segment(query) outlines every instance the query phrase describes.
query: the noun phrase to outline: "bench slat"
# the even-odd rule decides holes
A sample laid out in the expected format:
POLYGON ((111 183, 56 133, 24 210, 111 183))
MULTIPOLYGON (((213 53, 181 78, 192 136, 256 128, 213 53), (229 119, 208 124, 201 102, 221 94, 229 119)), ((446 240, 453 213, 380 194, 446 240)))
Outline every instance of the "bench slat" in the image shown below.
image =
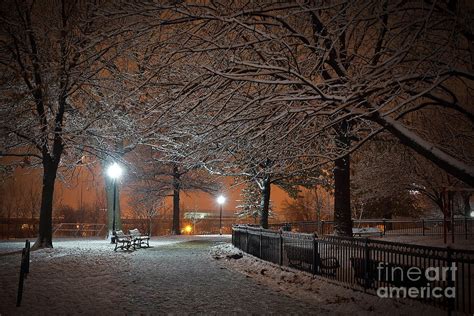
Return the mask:
POLYGON ((138 229, 136 228, 128 231, 132 239, 134 246, 142 247, 142 243, 144 245, 146 242, 146 246, 149 247, 149 242, 150 236, 146 235, 142 235, 138 229))

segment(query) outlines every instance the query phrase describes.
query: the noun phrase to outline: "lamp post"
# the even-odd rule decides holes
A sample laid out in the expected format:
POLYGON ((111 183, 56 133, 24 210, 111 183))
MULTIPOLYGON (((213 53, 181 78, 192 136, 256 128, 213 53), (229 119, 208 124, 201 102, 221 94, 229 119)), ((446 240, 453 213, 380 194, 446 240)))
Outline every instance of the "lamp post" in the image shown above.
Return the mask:
POLYGON ((115 243, 115 239, 116 219, 116 210, 117 188, 117 181, 119 177, 120 177, 122 173, 122 168, 116 163, 114 163, 108 167, 107 171, 107 175, 112 179, 113 187, 113 203, 112 216, 113 214, 112 223, 112 230, 111 243, 115 243))
POLYGON ((225 203, 226 199, 223 195, 221 195, 217 197, 217 202, 220 206, 220 210, 219 225, 219 235, 222 235, 222 212, 223 204, 225 203))

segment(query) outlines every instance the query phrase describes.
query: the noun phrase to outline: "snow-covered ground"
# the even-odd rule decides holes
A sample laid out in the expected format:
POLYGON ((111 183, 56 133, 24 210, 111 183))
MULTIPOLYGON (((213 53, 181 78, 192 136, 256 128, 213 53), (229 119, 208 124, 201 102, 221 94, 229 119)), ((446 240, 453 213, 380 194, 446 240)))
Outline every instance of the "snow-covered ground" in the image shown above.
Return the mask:
MULTIPOLYGON (((229 243, 230 236, 183 236, 154 238, 151 242, 151 248, 132 251, 113 251, 113 247, 104 240, 54 240, 55 248, 35 251, 31 253, 30 273, 25 281, 23 301, 21 307, 15 307, 20 259, 20 254, 0 255, 0 315, 67 314, 81 314, 92 315, 115 314, 121 315, 138 314, 257 314, 273 313, 282 314, 308 314, 325 312, 319 306, 292 298, 284 294, 265 287, 237 272, 222 266, 208 254, 210 247, 219 243, 229 243)), ((0 248, 5 254, 5 249, 14 250, 22 247, 24 242, 0 242, 0 248)))
POLYGON ((341 287, 299 271, 281 268, 246 255, 239 259, 226 259, 231 257, 240 258, 239 251, 230 245, 230 236, 183 236, 152 238, 151 248, 132 251, 113 251, 113 246, 104 240, 92 239, 59 239, 54 242, 55 248, 31 252, 30 274, 25 281, 24 295, 21 307, 15 307, 20 261, 20 253, 5 254, 23 248, 24 241, 0 241, 0 315, 63 314, 84 314, 88 315, 107 314, 156 314, 160 313, 185 314, 297 314, 301 315, 320 314, 354 314, 361 315, 429 313, 433 315, 442 314, 440 310, 409 300, 399 302, 366 294, 341 287))
POLYGON ((402 300, 384 299, 358 291, 353 290, 331 282, 323 278, 313 276, 304 272, 266 262, 252 256, 245 254, 230 244, 215 245, 211 250, 211 256, 218 260, 225 267, 239 272, 253 279, 258 283, 301 301, 312 303, 330 312, 330 314, 381 315, 411 315, 415 314, 428 315, 446 315, 443 311, 416 301, 407 299, 402 300), (244 256, 240 259, 229 259, 233 257, 238 258, 240 253, 244 256))
MULTIPOLYGON (((90 237, 92 238, 54 238, 53 243, 54 248, 43 251, 50 252, 79 251, 86 249, 91 249, 107 251, 114 249, 114 245, 111 245, 106 239, 90 237)), ((150 246, 160 246, 189 241, 198 238, 204 238, 205 236, 200 237, 188 235, 184 235, 178 236, 155 237, 151 239, 150 246)), ((9 240, 0 240, 0 255, 13 252, 21 252, 21 250, 25 245, 25 239, 13 239, 9 240)), ((212 238, 219 235, 207 235, 207 238, 212 238)), ((33 247, 34 240, 33 238, 30 243, 33 247)))

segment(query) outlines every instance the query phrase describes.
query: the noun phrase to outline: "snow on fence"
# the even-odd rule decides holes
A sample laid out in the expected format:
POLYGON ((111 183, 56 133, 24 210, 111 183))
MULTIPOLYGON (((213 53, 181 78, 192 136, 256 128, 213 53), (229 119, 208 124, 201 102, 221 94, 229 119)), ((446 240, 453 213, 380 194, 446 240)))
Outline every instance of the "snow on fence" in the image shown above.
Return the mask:
MULTIPOLYGON (((444 234, 444 219, 425 219, 403 220, 381 219, 365 219, 363 220, 353 220, 353 227, 358 228, 377 228, 386 236, 431 236, 429 235, 438 236, 444 234)), ((270 224, 269 227, 278 229, 285 225, 289 225, 294 230, 300 232, 311 233, 316 232, 321 235, 329 235, 333 234, 334 228, 334 221, 307 221, 303 222, 299 222, 277 223, 270 224)), ((464 237, 466 240, 470 236, 474 235, 474 218, 455 218, 452 225, 450 219, 447 222, 448 235, 454 235, 464 237)))
POLYGON ((472 314, 474 310, 472 299, 474 287, 474 251, 435 247, 431 247, 375 240, 366 238, 355 238, 331 236, 324 236, 320 238, 315 234, 268 230, 242 225, 235 225, 232 232, 232 242, 235 247, 263 260, 309 272, 365 292, 383 297, 401 297, 413 298, 440 307, 449 311, 457 311, 472 314))

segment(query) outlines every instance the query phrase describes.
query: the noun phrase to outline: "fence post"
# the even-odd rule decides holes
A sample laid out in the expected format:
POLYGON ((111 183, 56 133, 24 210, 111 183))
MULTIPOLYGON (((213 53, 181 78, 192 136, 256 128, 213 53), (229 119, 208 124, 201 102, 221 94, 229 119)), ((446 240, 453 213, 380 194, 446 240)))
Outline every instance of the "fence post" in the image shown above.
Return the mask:
POLYGON ((260 228, 259 243, 259 258, 262 259, 262 238, 263 234, 262 236, 263 232, 262 234, 262 228, 260 228))
POLYGON ((20 270, 19 284, 18 288, 16 306, 18 307, 20 306, 22 298, 23 287, 24 281, 25 272, 25 268, 26 250, 27 252, 26 248, 23 248, 22 251, 21 261, 20 270))
MULTIPOLYGON (((453 268, 452 251, 451 247, 447 246, 446 248, 447 252, 447 265, 449 269, 453 268)), ((450 297, 449 299, 448 297, 448 314, 451 315, 451 313, 454 309, 455 304, 455 298, 450 297)), ((452 278, 452 272, 453 271, 449 270, 448 276, 447 285, 449 287, 454 287, 454 281, 452 278)))
POLYGON ((283 240, 282 231, 280 228, 279 235, 279 265, 282 266, 283 264, 283 240))
POLYGON ((370 259, 369 247, 368 242, 369 244, 369 240, 366 236, 364 246, 364 258, 365 256, 364 265, 364 293, 368 287, 370 283, 369 274, 369 257, 370 259))
POLYGON ((249 236, 248 227, 246 227, 246 248, 245 252, 248 253, 249 247, 249 236))
POLYGON ((235 230, 234 232, 234 227, 232 227, 232 241, 231 241, 233 246, 235 246, 234 238, 235 230))
POLYGON ((317 235, 315 234, 313 234, 313 260, 312 271, 313 275, 317 274, 318 273, 318 269, 320 265, 320 257, 319 253, 317 235))
POLYGON ((451 241, 454 245, 455 239, 455 229, 456 225, 455 220, 453 215, 454 213, 451 209, 451 241))
POLYGON ((464 217, 464 223, 465 237, 466 241, 468 238, 468 230, 467 221, 467 217, 464 217))
POLYGON ((422 236, 425 236, 425 223, 423 218, 422 221, 422 236))
POLYGON ((325 225, 324 221, 321 221, 321 236, 324 236, 324 223, 325 225))
POLYGON ((26 278, 28 273, 29 273, 30 255, 30 241, 28 240, 26 240, 25 245, 26 252, 25 273, 25 278, 26 278))

